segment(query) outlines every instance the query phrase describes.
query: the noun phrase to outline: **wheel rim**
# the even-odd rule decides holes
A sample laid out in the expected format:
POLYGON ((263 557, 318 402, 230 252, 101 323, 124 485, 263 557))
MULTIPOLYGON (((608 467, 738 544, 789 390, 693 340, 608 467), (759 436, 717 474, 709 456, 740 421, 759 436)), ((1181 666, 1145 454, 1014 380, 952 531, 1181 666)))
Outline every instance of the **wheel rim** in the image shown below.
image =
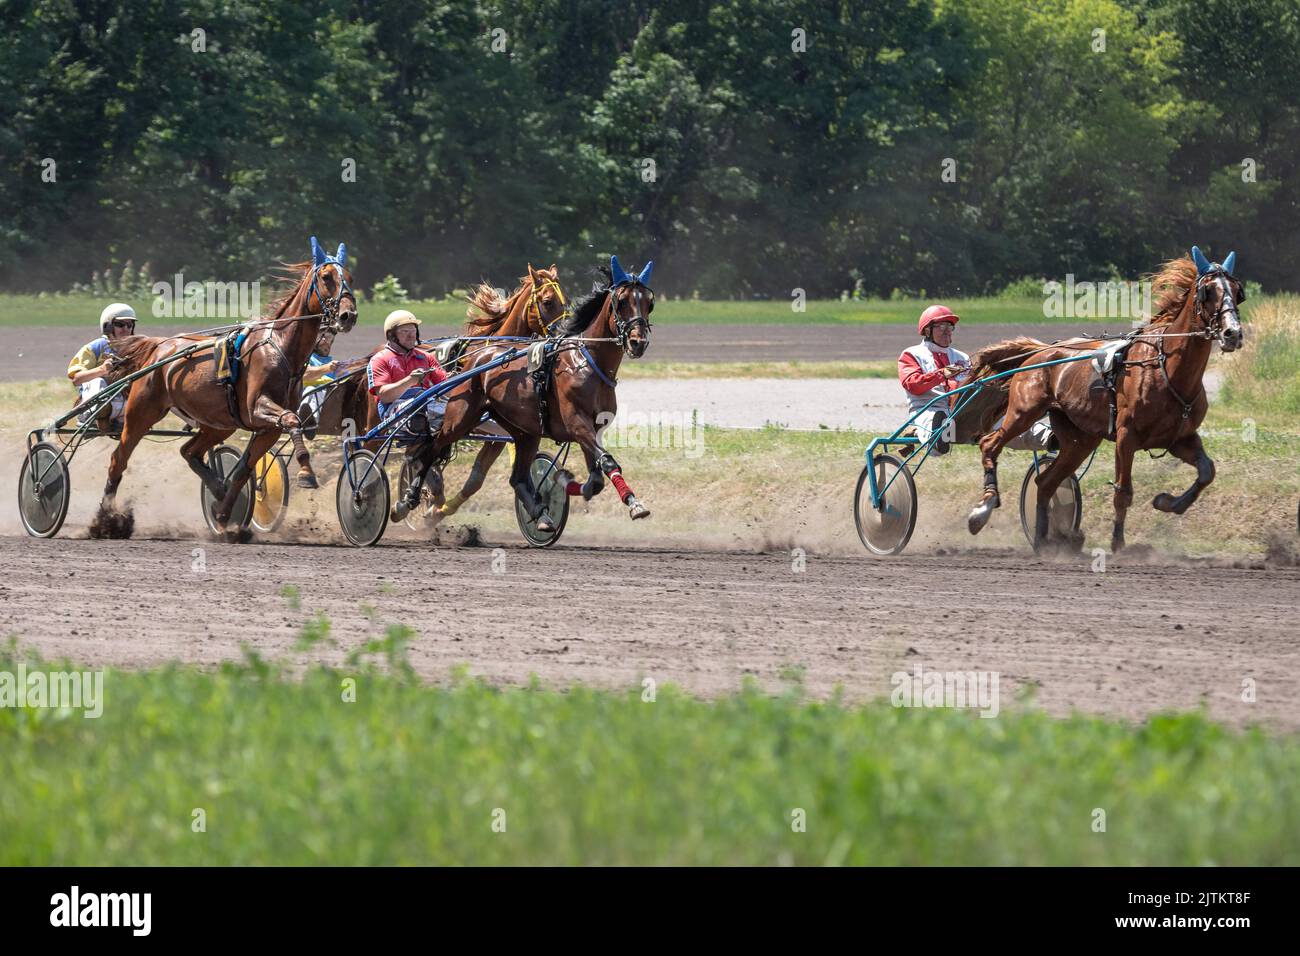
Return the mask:
POLYGON ((341 528, 350 542, 359 546, 370 546, 380 539, 387 524, 390 499, 387 475, 376 463, 372 468, 373 455, 368 452, 360 452, 349 457, 340 473, 336 489, 336 506, 341 528), (350 467, 352 475, 351 481, 347 473, 350 467))
POLYGON ((860 538, 865 546, 874 553, 882 555, 896 555, 904 549, 914 530, 917 511, 917 502, 914 481, 906 468, 894 455, 877 455, 873 462, 876 473, 876 488, 883 488, 881 507, 877 508, 871 501, 868 469, 864 467, 859 479, 855 502, 855 517, 860 538))
MULTIPOLYGON (((250 480, 244 484, 233 503, 227 527, 233 524, 240 528, 247 528, 252 518, 254 499, 250 480)), ((229 446, 220 446, 208 454, 209 466, 215 470, 224 482, 228 481, 242 457, 239 451, 229 446)), ((203 516, 208 527, 213 533, 219 533, 220 529, 215 514, 220 502, 212 493, 206 483, 201 482, 201 503, 203 516)))
POLYGON ((37 537, 50 537, 57 533, 67 513, 70 492, 68 471, 61 452, 48 444, 40 443, 33 448, 30 456, 25 457, 20 472, 18 491, 20 516, 28 534, 37 537), (39 491, 35 481, 39 479, 39 491))
POLYGON ((530 517, 523 504, 516 497, 515 504, 517 521, 524 536, 531 545, 546 548, 558 540, 567 522, 569 507, 567 488, 559 479, 559 468, 553 466, 554 460, 549 454, 537 453, 530 468, 530 476, 534 486, 539 490, 541 499, 555 527, 553 531, 542 531, 537 528, 536 520, 530 517))
POLYGON ((287 469, 282 459, 273 452, 268 452, 258 461, 255 477, 255 500, 251 524, 256 530, 266 533, 276 530, 285 517, 289 494, 287 469))
MULTIPOLYGON (((1049 534, 1056 535, 1067 529, 1072 532, 1080 528, 1082 506, 1080 489, 1076 476, 1070 475, 1057 489, 1049 506, 1049 534)), ((1046 468, 1055 460, 1053 456, 1039 457, 1037 465, 1031 463, 1026 473, 1021 490, 1021 518, 1023 534, 1032 546, 1035 542, 1037 494, 1036 475, 1046 468)))

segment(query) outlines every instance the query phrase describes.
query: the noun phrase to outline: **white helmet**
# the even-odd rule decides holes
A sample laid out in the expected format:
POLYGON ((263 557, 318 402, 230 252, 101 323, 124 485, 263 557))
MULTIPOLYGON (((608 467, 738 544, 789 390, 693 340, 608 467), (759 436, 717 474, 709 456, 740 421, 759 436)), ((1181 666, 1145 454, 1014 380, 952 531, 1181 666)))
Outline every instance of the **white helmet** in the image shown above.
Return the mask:
POLYGON ((409 311, 404 309, 399 309, 391 312, 386 318, 384 322, 384 331, 386 336, 393 330, 403 325, 412 324, 419 326, 422 322, 409 311))
POLYGON ((122 303, 114 303, 107 306, 102 310, 99 321, 100 333, 107 334, 109 324, 114 320, 120 318, 129 318, 133 320, 137 318, 136 314, 130 305, 122 303))

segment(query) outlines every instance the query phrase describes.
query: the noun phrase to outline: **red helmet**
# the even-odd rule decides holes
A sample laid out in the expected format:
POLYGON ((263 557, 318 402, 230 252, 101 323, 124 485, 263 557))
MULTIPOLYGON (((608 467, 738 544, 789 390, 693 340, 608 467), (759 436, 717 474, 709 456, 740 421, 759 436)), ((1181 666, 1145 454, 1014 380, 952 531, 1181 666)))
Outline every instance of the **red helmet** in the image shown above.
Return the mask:
POLYGON ((927 329, 931 324, 941 321, 949 322, 954 325, 959 322, 959 317, 953 313, 949 308, 943 305, 932 305, 923 311, 918 322, 918 334, 924 336, 927 329))

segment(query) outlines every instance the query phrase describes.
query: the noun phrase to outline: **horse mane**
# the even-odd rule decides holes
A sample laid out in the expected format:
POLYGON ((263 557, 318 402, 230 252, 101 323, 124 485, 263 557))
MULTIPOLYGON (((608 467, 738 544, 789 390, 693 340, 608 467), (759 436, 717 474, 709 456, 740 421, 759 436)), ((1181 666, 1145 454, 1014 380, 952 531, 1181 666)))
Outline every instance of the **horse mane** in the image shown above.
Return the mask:
POLYGON ((312 267, 312 262, 304 260, 296 263, 281 262, 271 278, 280 284, 277 296, 267 305, 266 314, 260 318, 279 318, 293 299, 298 289, 312 267))
POLYGON ((971 381, 984 377, 1001 373, 1018 366, 1031 353, 1047 347, 1047 343, 1030 337, 1023 336, 1004 340, 983 347, 972 357, 971 381))
POLYGON ((161 343, 167 340, 163 337, 158 337, 139 335, 133 335, 113 340, 110 344, 110 368, 107 377, 108 381, 113 382, 144 367, 161 343))
POLYGON ((1195 264, 1191 258, 1184 257, 1165 261, 1157 272, 1147 276, 1156 297, 1153 306, 1153 314, 1148 326, 1165 325, 1174 321, 1181 312, 1188 297, 1195 289, 1198 276, 1195 264))
POLYGON ((574 301, 570 315, 555 326, 556 334, 562 337, 578 335, 587 330, 595 320, 611 290, 612 275, 608 266, 600 266, 592 272, 596 279, 590 292, 574 301))
POLYGON ((481 281, 472 297, 467 298, 469 306, 465 328, 466 333, 472 335, 492 335, 497 333, 506 321, 516 299, 524 292, 528 277, 524 276, 519 278, 519 287, 508 297, 502 297, 490 283, 481 281))

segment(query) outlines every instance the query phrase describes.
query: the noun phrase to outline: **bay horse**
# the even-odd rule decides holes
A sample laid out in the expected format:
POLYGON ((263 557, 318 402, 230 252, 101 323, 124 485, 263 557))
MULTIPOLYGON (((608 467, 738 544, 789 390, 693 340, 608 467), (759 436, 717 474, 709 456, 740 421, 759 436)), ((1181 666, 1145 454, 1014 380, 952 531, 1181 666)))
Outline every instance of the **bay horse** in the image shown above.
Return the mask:
MULTIPOLYGON (((215 518, 224 533, 236 498, 250 477, 253 466, 287 429, 298 440, 302 424, 294 410, 300 397, 303 371, 324 321, 349 332, 358 317, 343 243, 334 256, 326 255, 313 235, 310 261, 286 265, 296 284, 271 306, 271 316, 253 323, 241 349, 233 403, 228 401, 227 386, 216 379, 215 351, 203 350, 162 366, 132 383, 124 411, 121 439, 111 458, 101 508, 109 511, 133 450, 144 435, 172 409, 199 430, 179 448, 181 455, 219 501, 215 518), (227 483, 203 461, 206 453, 241 428, 253 433, 246 452, 227 483)), ((114 342, 111 379, 116 380, 193 344, 194 336, 160 337, 135 336, 114 342)))
MULTIPOLYGON (((1237 350, 1244 339, 1237 306, 1244 300, 1244 287, 1235 275, 1235 251, 1221 263, 1210 263, 1195 245, 1191 257, 1167 261, 1152 279, 1158 296, 1152 320, 1129 336, 1127 352, 1115 356, 1113 433, 1111 389, 1092 361, 1074 361, 1008 376, 1006 412, 1001 424, 980 440, 985 477, 983 494, 967 520, 971 534, 979 533, 999 504, 996 463, 1002 449, 1046 413, 1061 447, 1054 462, 1037 476, 1036 551, 1042 547, 1049 535, 1049 505, 1058 487, 1105 439, 1115 442, 1114 520, 1111 551, 1123 549, 1125 516, 1134 499, 1131 479, 1133 458, 1138 450, 1164 449, 1197 469, 1196 481, 1178 497, 1162 492, 1151 501, 1156 510, 1182 515, 1214 479, 1215 469, 1197 432, 1208 408, 1203 378, 1215 339, 1225 353, 1237 350)), ((1094 351, 1108 344, 1105 340, 1072 339, 1051 346, 1031 338, 1015 338, 980 349, 972 361, 972 378, 1094 351)))
MULTIPOLYGON (((490 283, 482 282, 469 299, 465 335, 478 338, 485 337, 531 338, 547 335, 568 307, 558 280, 558 267, 554 264, 548 269, 534 269, 530 262, 527 275, 520 277, 518 286, 512 295, 501 297, 490 283)), ((317 435, 339 436, 351 427, 353 434, 364 435, 380 423, 376 397, 370 392, 364 366, 379 348, 362 358, 348 363, 348 368, 360 364, 363 368, 336 386, 323 404, 314 430, 317 435)), ((463 487, 448 499, 443 498, 441 477, 434 472, 429 472, 428 479, 436 508, 430 515, 435 525, 456 512, 462 504, 480 490, 486 475, 504 449, 506 442, 485 441, 479 450, 463 487)), ((438 346, 426 343, 416 347, 432 355, 438 346)), ((483 342, 469 342, 467 348, 474 351, 484 346, 483 342)), ((302 469, 310 470, 309 459, 302 469)), ((446 369, 451 375, 455 367, 446 369)))
MULTIPOLYGON (((588 479, 579 486, 576 480, 565 483, 567 492, 589 500, 602 490, 607 476, 634 520, 649 517, 650 511, 635 495, 623 477, 618 463, 600 442, 600 433, 616 413, 615 379, 623 357, 640 358, 648 348, 654 295, 647 284, 654 264, 649 261, 638 275, 626 273, 612 255, 607 283, 575 303, 572 312, 555 326, 551 356, 552 372, 544 377, 546 402, 542 402, 526 362, 519 360, 465 381, 449 393, 446 414, 436 443, 445 446, 471 432, 485 409, 514 438, 516 454, 510 482, 518 498, 541 531, 555 530, 531 480, 530 468, 542 438, 580 444, 588 467, 588 479)), ((483 364, 500 355, 505 345, 482 351, 470 365, 483 364)))

